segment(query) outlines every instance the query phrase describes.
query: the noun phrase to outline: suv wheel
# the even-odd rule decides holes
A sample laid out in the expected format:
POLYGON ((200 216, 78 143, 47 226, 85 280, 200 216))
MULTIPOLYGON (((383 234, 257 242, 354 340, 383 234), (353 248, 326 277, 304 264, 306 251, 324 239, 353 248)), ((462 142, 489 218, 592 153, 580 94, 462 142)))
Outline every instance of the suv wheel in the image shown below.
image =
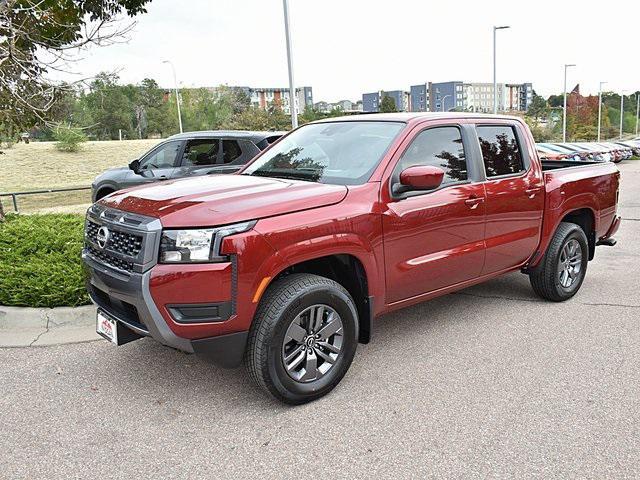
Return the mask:
POLYGON ((559 225, 539 266, 529 273, 531 284, 534 290, 540 297, 554 301, 564 301, 575 295, 581 286, 586 274, 588 259, 588 243, 586 235, 580 226, 572 223, 563 222, 559 225))
POLYGON ((290 404, 302 404, 326 395, 338 384, 350 366, 356 351, 358 335, 358 319, 355 304, 348 292, 338 283, 325 277, 309 274, 292 274, 277 281, 269 288, 262 299, 251 329, 245 357, 245 365, 253 381, 277 399, 290 404))

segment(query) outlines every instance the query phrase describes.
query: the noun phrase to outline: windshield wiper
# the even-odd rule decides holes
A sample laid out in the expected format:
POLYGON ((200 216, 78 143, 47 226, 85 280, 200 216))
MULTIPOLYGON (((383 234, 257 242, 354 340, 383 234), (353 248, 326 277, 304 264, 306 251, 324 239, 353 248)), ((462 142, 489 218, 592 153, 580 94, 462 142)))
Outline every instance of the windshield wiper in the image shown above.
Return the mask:
POLYGON ((298 180, 312 182, 316 182, 318 181, 311 178, 303 174, 297 175, 294 173, 289 173, 270 171, 263 171, 257 170, 250 174, 251 175, 266 177, 277 178, 294 180, 298 180))

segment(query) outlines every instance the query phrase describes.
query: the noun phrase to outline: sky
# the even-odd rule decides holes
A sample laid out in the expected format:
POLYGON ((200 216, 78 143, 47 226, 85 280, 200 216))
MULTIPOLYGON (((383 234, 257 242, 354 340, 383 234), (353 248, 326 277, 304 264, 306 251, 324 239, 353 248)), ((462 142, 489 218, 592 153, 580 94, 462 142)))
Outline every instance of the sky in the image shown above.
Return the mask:
MULTIPOLYGON (((314 101, 358 100, 363 92, 405 89, 414 84, 454 80, 473 82, 492 82, 492 26, 509 25, 511 29, 498 31, 497 82, 515 83, 532 82, 537 93, 546 96, 563 91, 564 64, 577 64, 568 71, 568 90, 579 82, 583 93, 597 93, 600 81, 607 81, 605 91, 640 90, 637 24, 640 14, 640 3, 633 0, 604 2, 549 0, 527 1, 459 0, 455 1, 397 0, 386 2, 371 0, 289 0, 295 81, 296 86, 312 86, 314 101)), ((71 67, 84 78, 102 71, 118 71, 122 82, 135 84, 146 77, 155 78, 161 86, 173 86, 171 68, 161 60, 169 59, 175 64, 180 87, 216 86, 222 84, 261 87, 287 87, 288 83, 282 0, 152 0, 147 7, 148 13, 138 16, 128 42, 81 52, 78 61, 71 67)))

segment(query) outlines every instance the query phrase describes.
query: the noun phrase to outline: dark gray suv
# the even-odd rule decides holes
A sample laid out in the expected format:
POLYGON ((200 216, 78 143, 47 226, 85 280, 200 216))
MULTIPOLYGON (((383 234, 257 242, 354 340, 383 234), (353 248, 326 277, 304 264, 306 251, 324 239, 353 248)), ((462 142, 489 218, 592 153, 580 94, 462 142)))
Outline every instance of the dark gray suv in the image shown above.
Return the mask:
POLYGON ((258 153, 280 138, 285 132, 216 131, 199 131, 179 134, 169 137, 139 158, 131 162, 128 167, 113 168, 96 177, 92 185, 92 198, 94 202, 117 190, 153 182, 216 173, 231 173, 238 170, 258 153))

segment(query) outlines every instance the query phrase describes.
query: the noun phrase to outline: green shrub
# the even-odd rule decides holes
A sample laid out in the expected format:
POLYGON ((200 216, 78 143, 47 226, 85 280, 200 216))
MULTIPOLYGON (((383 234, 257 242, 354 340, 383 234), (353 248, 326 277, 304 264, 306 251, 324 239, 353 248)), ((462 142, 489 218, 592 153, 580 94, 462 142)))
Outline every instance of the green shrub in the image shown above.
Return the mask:
POLYGON ((53 135, 56 141, 55 147, 60 151, 69 152, 76 152, 80 150, 80 144, 87 141, 87 137, 82 129, 63 124, 58 124, 53 131, 53 135))
POLYGON ((48 214, 46 215, 8 215, 5 221, 0 224, 0 305, 39 307, 74 306, 90 303, 85 288, 81 255, 84 219, 81 215, 61 214, 48 214))

